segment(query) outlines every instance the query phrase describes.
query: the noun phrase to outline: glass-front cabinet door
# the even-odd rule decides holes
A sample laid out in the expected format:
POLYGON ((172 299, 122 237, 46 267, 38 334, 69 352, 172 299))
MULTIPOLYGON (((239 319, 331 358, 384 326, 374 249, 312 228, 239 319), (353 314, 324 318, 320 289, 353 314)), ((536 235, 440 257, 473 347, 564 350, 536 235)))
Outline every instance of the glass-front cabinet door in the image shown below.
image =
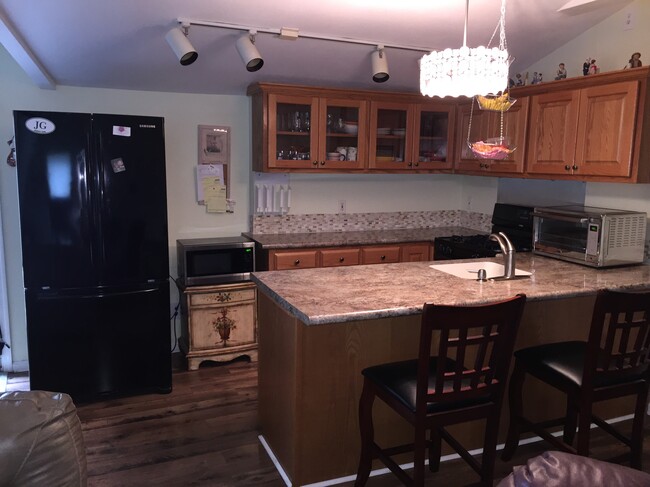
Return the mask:
POLYGON ((449 147, 453 142, 453 132, 455 124, 454 115, 454 106, 450 104, 424 104, 416 106, 414 147, 413 152, 414 156, 413 167, 417 169, 453 169, 453 147, 449 147))
POLYGON ((318 167, 318 130, 317 126, 318 108, 318 97, 309 97, 269 94, 268 140, 268 166, 275 168, 300 168, 305 169, 318 167))
POLYGON ((370 120, 369 167, 380 169, 407 169, 413 167, 412 142, 414 127, 414 105, 406 103, 372 102, 371 107, 370 120))
POLYGON ((317 155, 318 166, 324 169, 362 169, 367 161, 367 102, 362 100, 348 100, 325 98, 321 98, 319 105, 319 149, 317 155))

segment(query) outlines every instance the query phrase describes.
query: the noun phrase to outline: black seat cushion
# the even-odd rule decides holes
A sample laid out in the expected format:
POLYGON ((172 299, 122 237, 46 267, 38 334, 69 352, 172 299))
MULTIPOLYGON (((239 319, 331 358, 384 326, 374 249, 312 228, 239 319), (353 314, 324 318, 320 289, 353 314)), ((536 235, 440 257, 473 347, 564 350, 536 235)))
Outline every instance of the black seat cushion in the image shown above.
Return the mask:
MULTIPOLYGON (((417 374, 417 367, 418 363, 417 359, 405 361, 383 364, 366 368, 361 372, 365 377, 373 381, 377 387, 398 400, 411 411, 415 413, 417 374)), ((492 399, 490 394, 461 401, 449 401, 427 404, 427 413, 435 413, 487 403, 492 399)), ((429 365, 429 392, 434 391, 435 383, 437 364, 437 358, 432 356, 429 365)), ((446 371, 453 371, 457 365, 454 360, 447 358, 445 366, 446 371)), ((463 382, 469 384, 468 380, 463 382)))
MULTIPOLYGON (((516 367, 524 366, 528 372, 546 382, 554 384, 565 390, 582 386, 584 362, 588 343, 580 341, 570 341, 540 345, 519 350, 514 353, 516 367)), ((604 376, 599 373, 594 379, 594 387, 600 387, 622 383, 646 378, 647 374, 645 369, 641 371, 635 370, 630 373, 604 376)))

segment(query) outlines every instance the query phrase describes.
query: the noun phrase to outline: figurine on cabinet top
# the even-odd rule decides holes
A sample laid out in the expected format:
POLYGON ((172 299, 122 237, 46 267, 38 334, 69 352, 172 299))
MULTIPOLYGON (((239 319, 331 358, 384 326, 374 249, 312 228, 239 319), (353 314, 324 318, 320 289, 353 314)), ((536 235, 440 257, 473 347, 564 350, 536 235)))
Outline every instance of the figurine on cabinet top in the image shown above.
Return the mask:
POLYGON ((567 71, 564 63, 559 63, 558 70, 557 69, 555 80, 557 80, 566 79, 567 75, 567 71))
POLYGON ((589 70, 591 61, 591 58, 587 58, 585 62, 583 64, 583 70, 582 68, 583 74, 585 76, 589 74, 589 70))
POLYGON ((538 84, 542 82, 542 73, 534 72, 531 84, 538 84))
POLYGON ((594 59, 593 58, 590 62, 587 75, 599 74, 599 69, 595 63, 596 63, 596 60, 594 59))
POLYGON ((624 69, 627 68, 632 68, 641 67, 642 63, 640 59, 641 55, 639 52, 634 52, 636 53, 633 53, 630 59, 624 69))
POLYGON ((519 73, 516 74, 516 78, 515 85, 518 86, 523 86, 524 84, 524 80, 523 82, 522 75, 519 73))

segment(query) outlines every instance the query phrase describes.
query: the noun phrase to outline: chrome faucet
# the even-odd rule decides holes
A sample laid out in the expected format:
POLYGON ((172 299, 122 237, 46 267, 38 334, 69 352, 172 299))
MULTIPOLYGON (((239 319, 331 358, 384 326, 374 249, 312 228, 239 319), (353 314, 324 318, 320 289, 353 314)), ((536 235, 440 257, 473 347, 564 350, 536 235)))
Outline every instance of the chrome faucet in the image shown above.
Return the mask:
POLYGON ((502 232, 490 234, 489 238, 492 240, 497 241, 500 247, 504 257, 504 274, 503 279, 513 279, 515 276, 515 249, 508 237, 502 232))

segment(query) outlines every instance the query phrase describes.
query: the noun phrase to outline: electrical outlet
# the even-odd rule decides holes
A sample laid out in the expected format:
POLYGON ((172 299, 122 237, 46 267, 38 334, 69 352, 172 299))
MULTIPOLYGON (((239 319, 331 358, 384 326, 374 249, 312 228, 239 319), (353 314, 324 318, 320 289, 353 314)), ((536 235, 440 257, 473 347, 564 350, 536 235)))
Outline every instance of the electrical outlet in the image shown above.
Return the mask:
POLYGON ((346 200, 339 200, 338 205, 338 213, 344 214, 345 212, 346 214, 346 200))
POLYGON ((629 11, 625 13, 625 14, 623 26, 623 30, 632 30, 634 29, 635 21, 635 16, 633 11, 629 11))

